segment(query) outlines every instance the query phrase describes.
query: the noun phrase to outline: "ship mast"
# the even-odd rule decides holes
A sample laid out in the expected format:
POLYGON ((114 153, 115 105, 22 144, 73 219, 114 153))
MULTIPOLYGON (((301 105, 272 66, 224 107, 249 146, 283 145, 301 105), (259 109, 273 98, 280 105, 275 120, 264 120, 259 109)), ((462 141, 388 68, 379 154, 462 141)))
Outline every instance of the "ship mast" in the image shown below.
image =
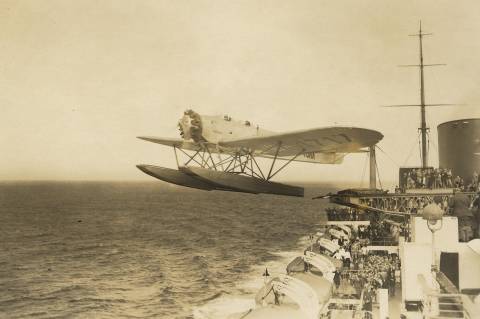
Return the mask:
POLYGON ((423 45, 422 40, 424 35, 428 35, 422 33, 421 24, 420 21, 419 33, 415 36, 418 36, 419 40, 420 64, 419 63, 420 73, 420 100, 421 122, 421 126, 419 129, 421 132, 421 146, 422 146, 421 150, 422 168, 427 168, 428 164, 427 138, 427 131, 430 129, 426 127, 425 105, 425 101, 424 78, 424 74, 423 51, 423 45))
POLYGON ((421 20, 418 33, 409 35, 410 36, 414 36, 419 38, 419 64, 409 65, 400 65, 406 67, 419 67, 420 71, 420 104, 396 105, 389 105, 386 107, 402 107, 419 106, 420 108, 421 121, 419 130, 421 134, 421 154, 422 168, 428 167, 428 144, 427 137, 429 130, 426 123, 426 106, 436 106, 453 105, 451 104, 426 104, 425 99, 424 71, 424 67, 435 66, 443 66, 446 64, 424 64, 423 55, 423 38, 426 36, 432 35, 432 33, 424 33, 422 30, 421 20))

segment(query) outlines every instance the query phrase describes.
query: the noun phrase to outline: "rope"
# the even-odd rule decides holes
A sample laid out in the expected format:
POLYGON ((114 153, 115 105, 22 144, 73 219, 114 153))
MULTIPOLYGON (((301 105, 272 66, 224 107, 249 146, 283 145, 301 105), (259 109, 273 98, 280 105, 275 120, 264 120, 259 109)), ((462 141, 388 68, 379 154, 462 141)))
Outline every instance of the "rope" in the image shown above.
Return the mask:
POLYGON ((386 153, 380 146, 376 145, 377 148, 388 158, 398 167, 400 167, 400 165, 394 160, 393 159, 393 158, 386 153))
POLYGON ((437 152, 438 154, 438 148, 435 142, 434 141, 433 139, 432 142, 433 146, 437 152))
MULTIPOLYGON (((415 148, 415 143, 413 143, 411 148, 409 152, 409 154, 406 159, 403 165, 404 166, 406 166, 406 164, 410 158, 413 152, 414 146, 415 148)), ((420 132, 417 137, 417 139, 420 135, 420 132)))

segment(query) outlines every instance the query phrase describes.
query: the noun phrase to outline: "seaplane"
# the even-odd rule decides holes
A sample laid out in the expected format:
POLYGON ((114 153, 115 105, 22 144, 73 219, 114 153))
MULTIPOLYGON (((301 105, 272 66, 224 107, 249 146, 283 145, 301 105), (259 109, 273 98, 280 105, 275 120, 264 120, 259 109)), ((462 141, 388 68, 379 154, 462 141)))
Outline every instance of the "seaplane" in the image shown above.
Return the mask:
POLYGON ((303 197, 305 190, 301 187, 271 181, 275 176, 293 161, 320 164, 340 164, 347 154, 367 151, 382 139, 383 135, 377 131, 363 128, 334 126, 282 133, 265 130, 247 121, 234 120, 229 116, 215 116, 201 115, 192 110, 186 110, 178 124, 181 138, 167 138, 144 136, 138 136, 139 139, 167 146, 172 147, 175 155, 177 169, 143 164, 136 166, 144 173, 166 182, 187 187, 210 191, 214 190, 240 192, 255 194, 271 194, 303 197), (258 158, 267 158, 271 163, 267 168, 259 166, 258 158), (186 161, 181 164, 178 152, 184 153, 186 161))

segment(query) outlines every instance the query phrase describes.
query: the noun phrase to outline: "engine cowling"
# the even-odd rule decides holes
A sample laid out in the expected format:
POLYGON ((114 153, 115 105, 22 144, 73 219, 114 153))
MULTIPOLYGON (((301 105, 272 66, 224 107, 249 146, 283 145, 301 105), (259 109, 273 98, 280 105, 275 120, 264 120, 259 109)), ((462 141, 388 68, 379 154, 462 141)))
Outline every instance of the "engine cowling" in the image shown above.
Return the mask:
POLYGON ((192 140, 195 142, 199 142, 203 140, 202 131, 202 123, 201 116, 197 113, 192 110, 186 110, 183 116, 180 120, 178 124, 180 135, 183 139, 188 140, 192 140))

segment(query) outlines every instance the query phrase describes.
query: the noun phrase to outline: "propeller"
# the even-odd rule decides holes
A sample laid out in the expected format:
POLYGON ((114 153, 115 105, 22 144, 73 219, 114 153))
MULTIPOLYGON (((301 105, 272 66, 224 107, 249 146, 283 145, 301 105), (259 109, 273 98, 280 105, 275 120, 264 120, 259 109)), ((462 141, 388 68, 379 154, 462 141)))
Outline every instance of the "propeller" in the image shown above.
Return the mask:
POLYGON ((203 140, 202 133, 202 127, 201 116, 197 113, 190 109, 185 111, 183 116, 180 120, 178 124, 179 132, 180 130, 180 135, 183 139, 187 140, 191 139, 196 142, 199 142, 203 140))

